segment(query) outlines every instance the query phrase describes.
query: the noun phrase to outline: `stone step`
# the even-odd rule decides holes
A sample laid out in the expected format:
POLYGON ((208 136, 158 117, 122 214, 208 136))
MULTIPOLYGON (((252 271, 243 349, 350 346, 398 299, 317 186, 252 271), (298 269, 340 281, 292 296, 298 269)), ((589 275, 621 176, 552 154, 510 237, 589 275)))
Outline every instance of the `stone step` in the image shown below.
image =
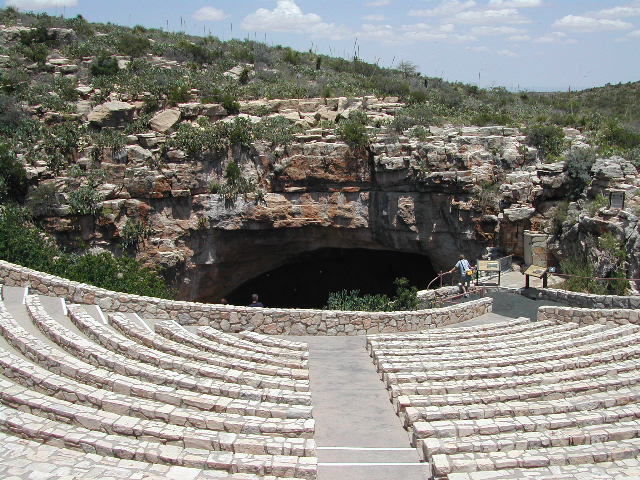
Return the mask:
POLYGON ((499 417, 483 419, 452 420, 425 422, 416 422, 412 424, 412 442, 417 445, 420 440, 428 438, 458 438, 463 439, 469 436, 501 433, 528 432, 534 431, 538 432, 553 431, 561 428, 584 427, 595 425, 607 425, 618 422, 640 419, 640 403, 632 403, 614 407, 567 413, 505 417, 499 417))
POLYGON ((197 327, 196 334, 210 341, 242 349, 249 351, 282 357, 307 360, 309 356, 308 349, 302 350, 296 350, 277 346, 277 341, 270 345, 265 345, 256 341, 246 338, 234 335, 209 327, 203 327, 197 327))
POLYGON ((469 454, 443 455, 434 455, 432 459, 432 472, 435 478, 442 478, 452 473, 464 473, 476 471, 489 471, 505 469, 530 468, 537 468, 553 466, 596 464, 604 462, 619 461, 625 459, 636 459, 640 454, 640 439, 635 438, 618 441, 601 443, 592 445, 581 445, 528 450, 513 450, 506 452, 496 452, 469 454))
POLYGON ((154 326, 155 332, 161 336, 183 345, 186 345, 200 350, 206 352, 222 355, 229 359, 235 359, 269 365, 299 369, 308 369, 308 361, 306 360, 283 357, 254 352, 217 343, 198 336, 190 332, 176 322, 166 320, 164 321, 157 321, 154 326))
MULTIPOLYGON (((228 368, 277 377, 308 380, 309 375, 308 370, 291 368, 282 366, 274 366, 254 361, 228 357, 216 353, 204 351, 185 344, 178 343, 166 337, 158 335, 143 328, 130 320, 122 313, 108 314, 109 325, 126 337, 144 346, 172 355, 219 367, 228 368)), ((74 310, 78 307, 68 306, 74 310)))
POLYGON ((10 480, 27 479, 58 480, 101 479, 133 479, 156 480, 178 479, 191 480, 277 480, 274 476, 255 475, 246 473, 229 473, 213 470, 206 470, 190 467, 155 464, 143 461, 115 458, 77 450, 49 445, 0 432, 0 478, 10 480))
POLYGON ((274 435, 239 434, 174 425, 159 421, 142 419, 77 404, 42 394, 0 378, 0 402, 6 406, 38 416, 85 428, 94 431, 133 437, 186 448, 190 447, 239 453, 283 455, 304 456, 315 456, 315 443, 312 439, 279 437, 274 435))
POLYGON ((512 389, 529 386, 544 385, 550 385, 568 382, 606 377, 612 377, 620 373, 630 372, 640 369, 640 359, 633 359, 616 363, 556 372, 552 372, 523 376, 500 378, 481 378, 481 379, 439 382, 411 383, 401 383, 389 385, 389 390, 392 401, 400 395, 434 395, 457 394, 465 392, 471 392, 512 389))
POLYGON ((444 355, 432 357, 418 357, 415 361, 403 358, 398 359, 392 357, 389 362, 380 361, 378 365, 379 370, 384 371, 419 370, 421 366, 430 369, 435 365, 442 364, 444 369, 450 369, 463 368, 475 365, 479 362, 484 366, 503 366, 512 363, 526 363, 531 358, 541 361, 570 357, 574 355, 588 355, 620 346, 632 344, 640 339, 640 326, 634 325, 626 325, 587 335, 593 340, 589 342, 576 341, 574 347, 569 340, 566 347, 562 347, 562 350, 552 348, 548 349, 542 343, 541 348, 532 350, 522 355, 509 355, 505 357, 498 352, 489 352, 485 357, 481 351, 470 355, 461 352, 459 358, 457 354, 444 355))
POLYGON ((524 479, 545 480, 635 480, 640 478, 640 460, 631 458, 612 462, 606 462, 590 465, 589 464, 556 466, 542 468, 520 469, 510 469, 486 472, 455 473, 447 475, 448 480, 520 480, 524 479))
POLYGON ((262 345, 284 349, 303 352, 308 352, 308 346, 306 343, 287 340, 251 331, 242 331, 238 333, 239 337, 262 345))
POLYGON ((8 433, 60 447, 77 449, 105 456, 164 464, 224 471, 230 473, 266 474, 284 478, 297 477, 310 479, 315 478, 317 469, 317 459, 313 457, 304 457, 272 455, 257 455, 216 451, 198 448, 184 448, 173 445, 164 445, 144 440, 90 430, 47 419, 0 405, 0 429, 8 433))
POLYGON ((593 425, 582 427, 570 427, 544 431, 520 432, 508 432, 495 434, 477 435, 472 435, 462 438, 422 438, 419 443, 426 458, 430 459, 434 455, 444 454, 449 455, 471 453, 508 452, 514 450, 522 450, 526 451, 554 447, 561 447, 579 445, 595 445, 606 442, 614 443, 622 440, 640 437, 640 421, 632 420, 603 425, 593 425))
MULTIPOLYGON (((112 330, 89 315, 83 310, 69 305, 69 317, 83 333, 110 351, 117 352, 132 360, 167 370, 179 373, 193 374, 239 385, 245 385, 257 388, 271 388, 303 392, 309 392, 308 380, 296 380, 248 372, 230 368, 222 368, 168 354, 139 344, 112 330)), ((37 298, 29 296, 27 300, 27 308, 34 322, 42 329, 47 327, 47 319, 51 323, 55 321, 46 315, 37 298)))
POLYGON ((80 377, 81 383, 44 369, 4 350, 0 349, 0 371, 4 377, 33 391, 81 405, 91 406, 106 411, 144 419, 157 420, 176 425, 181 425, 233 433, 241 433, 274 434, 287 437, 297 437, 312 438, 314 430, 314 422, 312 418, 284 419, 268 416, 273 413, 267 404, 260 409, 218 406, 205 395, 190 397, 186 396, 173 404, 174 397, 163 387, 154 385, 149 387, 132 382, 123 382, 115 379, 112 384, 99 378, 97 382, 90 377, 91 365, 86 369, 65 368, 64 374, 80 377))
POLYGON ((445 420, 467 420, 553 414, 587 411, 639 403, 640 389, 621 389, 617 391, 600 392, 561 399, 556 399, 533 401, 522 401, 498 402, 490 404, 454 405, 420 407, 408 406, 399 412, 404 421, 405 426, 410 426, 419 421, 431 422, 445 420))
MULTIPOLYGON (((581 357, 571 358, 564 358, 539 362, 525 363, 517 365, 510 364, 498 367, 472 366, 462 369, 447 370, 443 369, 444 365, 435 365, 432 370, 413 371, 401 373, 383 373, 382 378, 388 385, 406 383, 423 383, 431 381, 439 382, 469 380, 488 378, 502 378, 568 371, 580 368, 607 366, 617 362, 640 358, 640 347, 632 345, 592 354, 586 354, 581 357)), ((622 344, 627 343, 621 340, 622 344)))

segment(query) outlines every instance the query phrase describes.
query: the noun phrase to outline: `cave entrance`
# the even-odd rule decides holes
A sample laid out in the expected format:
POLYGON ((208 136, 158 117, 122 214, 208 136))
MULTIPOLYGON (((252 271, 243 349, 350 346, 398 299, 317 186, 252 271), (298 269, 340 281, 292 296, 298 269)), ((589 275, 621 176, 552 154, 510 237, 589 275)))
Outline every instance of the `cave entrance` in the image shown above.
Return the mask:
POLYGON ((423 290, 436 275, 429 259, 424 255, 364 249, 344 249, 328 248, 303 253, 289 259, 288 263, 248 281, 230 293, 227 298, 232 305, 248 305, 251 293, 258 293, 265 306, 285 308, 323 308, 326 304, 329 293, 346 289, 351 290, 358 289, 362 293, 394 295, 395 291, 393 283, 396 277, 407 277, 411 284, 423 290))

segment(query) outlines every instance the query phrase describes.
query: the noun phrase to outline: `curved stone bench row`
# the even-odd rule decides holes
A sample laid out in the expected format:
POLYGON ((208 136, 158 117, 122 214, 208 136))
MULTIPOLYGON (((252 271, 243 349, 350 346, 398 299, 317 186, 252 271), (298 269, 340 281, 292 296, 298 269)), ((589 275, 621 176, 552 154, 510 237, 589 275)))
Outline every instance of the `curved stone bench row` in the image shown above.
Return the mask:
POLYGON ((439 368, 455 369, 468 368, 470 364, 481 364, 486 367, 495 367, 524 364, 534 361, 541 362, 572 357, 578 355, 588 355, 612 349, 630 342, 636 342, 640 337, 640 326, 625 326, 602 330, 600 326, 595 326, 596 333, 592 333, 595 329, 584 327, 584 335, 557 342, 547 342, 535 345, 531 348, 512 348, 505 351, 499 350, 479 350, 470 352, 454 353, 446 352, 447 363, 442 364, 442 358, 437 355, 419 355, 409 358, 402 356, 390 356, 378 352, 374 361, 381 372, 415 371, 432 368, 434 364, 441 365, 439 368))
POLYGON ((62 354, 35 338, 15 323, 5 319, 7 325, 5 335, 15 348, 51 369, 54 365, 60 367, 74 361, 77 369, 87 369, 88 365, 82 361, 75 359, 74 355, 92 365, 132 378, 137 378, 147 382, 233 399, 239 399, 298 405, 311 405, 308 393, 285 391, 274 389, 261 389, 245 385, 237 385, 209 378, 200 378, 190 374, 175 372, 136 361, 109 350, 64 328, 49 316, 33 298, 31 302, 28 312, 38 327, 55 343, 73 355, 71 356, 62 354))
MULTIPOLYGON (((304 358, 298 358, 285 355, 277 355, 272 347, 273 352, 266 353, 269 350, 259 351, 246 349, 236 346, 202 337, 190 332, 176 322, 169 320, 164 320, 155 322, 154 328, 155 332, 165 338, 180 344, 189 346, 205 352, 209 352, 225 356, 230 359, 237 359, 275 366, 286 367, 294 369, 308 369, 308 355, 304 358)), ((212 336, 219 338, 222 333, 218 331, 212 336)))
POLYGON ((252 331, 242 331, 238 333, 240 337, 249 341, 269 347, 273 347, 295 351, 307 351, 308 347, 306 343, 292 341, 288 340, 278 339, 267 335, 252 331))
POLYGON ((519 333, 538 328, 538 324, 545 325, 557 325, 557 322, 547 321, 533 322, 528 318, 524 317, 507 322, 493 323, 482 325, 467 327, 448 327, 427 329, 416 332, 400 333, 391 333, 367 335, 366 339, 366 343, 368 350, 370 343, 374 342, 381 345, 387 342, 398 343, 414 340, 443 339, 463 339, 468 338, 491 337, 519 333))
MULTIPOLYGON (((370 340, 371 347, 375 350, 382 348, 390 349, 394 348, 403 349, 420 347, 424 349, 429 348, 459 347, 470 348, 476 346, 481 347, 487 344, 487 337, 472 336, 467 338, 459 338, 426 336, 422 338, 392 339, 388 339, 384 341, 370 340)), ((532 337, 532 333, 543 335, 555 334, 579 329, 579 325, 570 323, 560 325, 549 322, 545 322, 533 328, 522 331, 495 336, 490 337, 492 341, 512 342, 517 341, 525 342, 532 337)))
MULTIPOLYGON (((623 460, 593 464, 568 465, 536 468, 520 469, 507 469, 499 471, 491 471, 491 480, 522 480, 526 479, 537 480, 635 480, 640 478, 640 459, 624 459, 623 460)), ((448 480, 487 480, 487 472, 453 473, 448 475, 448 480)))
MULTIPOLYGON (((178 356, 165 353, 155 349, 147 347, 127 338, 111 329, 95 319, 82 309, 70 305, 69 310, 69 317, 76 326, 86 335, 110 351, 117 352, 132 360, 157 367, 163 370, 196 375, 200 377, 216 379, 230 384, 251 386, 257 388, 270 388, 303 392, 308 392, 309 388, 308 381, 299 381, 275 377, 268 375, 254 374, 231 368, 222 368, 182 358, 178 356)), ((40 324, 38 317, 30 312, 39 309, 41 316, 44 312, 37 297, 29 296, 27 300, 27 307, 35 322, 40 324)))
POLYGON ((512 341, 502 341, 498 340, 488 345, 481 344, 465 346, 463 353, 460 348, 455 346, 420 348, 408 348, 404 345, 400 348, 388 346, 378 347, 371 355, 377 365, 381 358, 389 361, 402 361, 403 357, 429 357, 442 355, 453 356, 459 358, 476 356, 476 358, 498 354, 503 355, 514 355, 518 352, 534 351, 546 348, 550 345, 571 344, 588 341, 584 339, 595 334, 605 332, 609 328, 603 325, 593 325, 588 327, 571 330, 564 330, 558 333, 541 333, 529 341, 523 339, 512 341))
MULTIPOLYGON (((99 455, 94 453, 88 455, 83 451, 53 446, 11 435, 0 431, 0 443, 3 447, 0 451, 0 478, 11 480, 33 479, 60 480, 83 479, 117 480, 124 479, 165 480, 169 479, 200 480, 278 480, 271 475, 256 475, 245 473, 229 473, 218 470, 206 470, 190 467, 166 465, 99 455)), ((289 480, 302 480, 292 478, 289 480)))
MULTIPOLYGON (((155 350, 202 363, 207 363, 219 367, 249 372, 276 377, 291 378, 297 380, 308 380, 309 376, 308 370, 298 368, 294 369, 289 367, 275 366, 254 361, 230 357, 196 348, 159 335, 143 328, 129 319, 123 314, 108 314, 109 324, 125 336, 134 341, 155 350)), ((74 312, 83 310, 76 306, 70 306, 69 310, 74 312)))
MULTIPOLYGON (((279 348, 280 342, 269 342, 269 345, 259 342, 260 335, 253 332, 245 332, 245 338, 241 338, 243 332, 239 332, 238 337, 211 327, 205 326, 195 328, 197 335, 211 341, 237 348, 259 353, 304 360, 308 360, 309 355, 308 346, 303 350, 289 349, 284 346, 279 348), (253 341, 248 337, 255 338, 253 341)), ((294 342, 283 340, 281 345, 289 345, 294 342)))
POLYGON ((419 382, 399 383, 388 385, 389 390, 392 401, 400 395, 437 395, 452 394, 464 392, 514 389, 524 386, 531 386, 553 384, 583 380, 594 379, 640 370, 640 359, 631 359, 633 360, 622 361, 613 365, 608 364, 563 371, 502 378, 483 378, 471 380, 432 382, 421 383, 419 382))
POLYGON ((35 439, 51 445, 97 453, 102 455, 148 462, 225 471, 229 473, 240 472, 260 475, 264 474, 282 477, 314 478, 317 467, 317 460, 313 457, 304 457, 277 455, 258 455, 243 453, 234 453, 197 448, 185 448, 174 445, 165 445, 141 439, 135 439, 120 435, 105 433, 50 420, 0 405, 0 429, 9 433, 31 439, 35 439))
POLYGON ((89 430, 134 437, 138 439, 152 440, 164 444, 176 445, 185 448, 189 447, 238 453, 304 456, 315 456, 315 444, 313 440, 302 438, 289 438, 270 435, 250 434, 239 434, 202 429, 186 426, 171 425, 164 422, 133 417, 73 403, 40 393, 0 378, 0 402, 14 409, 27 412, 33 415, 82 427, 89 430))

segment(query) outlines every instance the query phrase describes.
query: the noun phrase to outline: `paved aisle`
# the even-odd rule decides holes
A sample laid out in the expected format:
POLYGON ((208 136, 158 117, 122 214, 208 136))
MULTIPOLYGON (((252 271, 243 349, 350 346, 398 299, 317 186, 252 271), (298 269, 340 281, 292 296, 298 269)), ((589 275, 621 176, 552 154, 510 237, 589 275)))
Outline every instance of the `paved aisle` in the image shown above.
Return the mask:
POLYGON ((318 480, 426 480, 430 474, 427 464, 421 464, 417 451, 411 447, 408 434, 402 427, 389 400, 388 394, 365 348, 364 336, 353 336, 329 337, 315 336, 311 337, 296 337, 297 341, 308 342, 310 351, 310 378, 316 424, 315 440, 318 446, 318 480))

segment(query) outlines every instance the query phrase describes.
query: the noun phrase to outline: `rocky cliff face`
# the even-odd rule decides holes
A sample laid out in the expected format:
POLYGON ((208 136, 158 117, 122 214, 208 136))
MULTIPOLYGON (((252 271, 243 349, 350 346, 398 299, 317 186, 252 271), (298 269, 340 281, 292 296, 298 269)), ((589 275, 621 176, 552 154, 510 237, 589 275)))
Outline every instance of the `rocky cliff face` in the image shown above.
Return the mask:
MULTIPOLYGON (((523 132, 511 127, 435 127, 398 133, 388 125, 402 105, 397 98, 338 98, 253 100, 240 103, 239 113, 231 115, 222 104, 203 103, 195 90, 191 101, 154 111, 143 129, 127 136, 124 148, 87 145, 67 164, 55 173, 48 162, 23 156, 32 184, 28 200, 48 204, 39 213, 47 228, 68 245, 131 252, 147 264, 164 267, 185 300, 220 297, 251 278, 296 259, 296 255, 323 248, 361 248, 419 253, 428 257, 436 270, 449 269, 461 251, 474 258, 489 246, 500 247, 505 254, 523 255, 523 230, 552 230, 554 210, 567 193, 570 181, 564 163, 542 164, 535 148, 526 145, 523 132), (256 126, 276 115, 301 126, 301 132, 286 147, 261 141, 227 147, 214 153, 192 152, 169 146, 181 126, 233 121, 239 117, 256 126), (369 147, 353 147, 336 136, 337 121, 355 111, 363 111, 369 119, 369 147), (213 186, 226 184, 225 171, 231 162, 239 165, 241 178, 255 187, 245 194, 222 194, 213 186), (92 192, 96 214, 82 214, 71 206, 74 192, 92 192)), ((624 212, 589 211, 576 203, 574 221, 553 246, 555 254, 562 257, 568 244, 583 242, 589 233, 618 232, 630 252, 632 271, 638 277, 640 243, 635 212, 638 207, 636 169, 622 158, 596 161, 590 193, 591 197, 615 187, 628 193, 624 212)), ((75 118, 92 131, 120 132, 142 118, 146 107, 144 95, 134 98, 115 93, 105 100, 87 80, 92 57, 76 63, 58 54, 51 55, 43 68, 50 73, 79 81, 75 118)), ((28 109, 31 116, 52 125, 63 120, 60 114, 37 105, 28 109)), ((567 148, 584 148, 588 141, 577 130, 565 129, 567 148)), ((149 58, 153 65, 171 69, 172 63, 161 58, 149 58)), ((19 30, 4 29, 4 36, 17 37, 19 30)), ((118 57, 118 66, 123 69, 130 59, 118 57)), ((238 71, 252 71, 247 64, 238 71)))

